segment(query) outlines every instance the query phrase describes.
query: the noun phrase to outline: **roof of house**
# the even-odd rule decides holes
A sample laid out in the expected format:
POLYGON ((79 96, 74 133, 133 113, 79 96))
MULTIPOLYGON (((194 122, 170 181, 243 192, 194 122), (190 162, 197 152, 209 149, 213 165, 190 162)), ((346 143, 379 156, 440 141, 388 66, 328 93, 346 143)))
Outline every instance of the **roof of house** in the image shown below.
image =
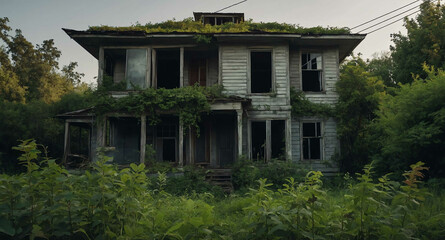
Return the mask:
MULTIPOLYGON (((63 29, 67 34, 95 57, 98 58, 100 46, 129 46, 152 45, 199 45, 199 35, 218 43, 243 43, 264 44, 289 43, 290 47, 320 48, 327 47, 338 47, 339 51, 340 61, 347 57, 358 44, 365 38, 366 34, 351 34, 348 28, 325 27, 319 27, 305 28, 298 25, 274 22, 268 23, 255 23, 250 20, 239 23, 229 23, 212 26, 189 18, 181 21, 171 20, 159 23, 149 23, 145 25, 139 24, 127 27, 97 26, 92 26, 87 30, 81 31, 69 29, 63 29)), ((195 18, 207 13, 195 12, 195 18)), ((226 13, 232 15, 237 13, 226 13)))

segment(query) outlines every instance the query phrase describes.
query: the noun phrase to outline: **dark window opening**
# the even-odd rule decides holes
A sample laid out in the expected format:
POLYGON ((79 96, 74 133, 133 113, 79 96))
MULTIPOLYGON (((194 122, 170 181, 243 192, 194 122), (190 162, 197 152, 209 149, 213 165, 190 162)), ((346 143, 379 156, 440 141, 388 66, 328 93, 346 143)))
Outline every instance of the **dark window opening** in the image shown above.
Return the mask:
POLYGON ((175 162, 176 160, 176 143, 175 139, 163 139, 162 147, 163 157, 162 155, 163 161, 170 162, 175 162))
POLYGON ((267 122, 264 121, 260 122, 252 122, 251 126, 252 130, 252 159, 257 160, 261 160, 265 159, 266 139, 266 123, 267 122))
POLYGON ((322 54, 318 53, 303 53, 302 56, 302 87, 303 91, 307 91, 318 92, 323 91, 322 74, 322 54))
POLYGON ((105 75, 103 80, 105 84, 109 84, 118 83, 124 81, 125 81, 126 59, 126 50, 124 49, 105 49, 104 52, 104 66, 105 64, 104 75, 105 75), (106 81, 110 81, 111 82, 106 82, 106 81))
POLYGON ((114 158, 114 162, 121 164, 126 164, 139 162, 140 142, 140 123, 139 119, 135 118, 123 117, 125 118, 110 118, 109 123, 110 121, 110 137, 109 141, 111 146, 115 147, 115 151, 112 153, 114 158))
POLYGON ((163 162, 177 162, 177 156, 178 138, 179 128, 178 124, 179 122, 177 117, 163 116, 160 121, 156 126, 148 126, 146 131, 147 137, 147 144, 151 144, 155 153, 153 154, 156 161, 163 162))
POLYGON ((272 88, 272 65, 271 52, 260 52, 253 51, 251 54, 251 93, 266 93, 271 92, 272 88))
POLYGON ((156 61, 157 68, 157 88, 162 88, 171 89, 180 87, 180 53, 178 49, 158 49, 156 52, 157 63, 156 61))
POLYGON ((321 126, 320 122, 316 122, 318 123, 303 123, 303 158, 306 159, 321 159, 321 126))
POLYGON ((272 152, 271 153, 271 157, 277 159, 285 159, 285 129, 285 121, 283 120, 274 120, 272 121, 271 122, 271 148, 272 152))

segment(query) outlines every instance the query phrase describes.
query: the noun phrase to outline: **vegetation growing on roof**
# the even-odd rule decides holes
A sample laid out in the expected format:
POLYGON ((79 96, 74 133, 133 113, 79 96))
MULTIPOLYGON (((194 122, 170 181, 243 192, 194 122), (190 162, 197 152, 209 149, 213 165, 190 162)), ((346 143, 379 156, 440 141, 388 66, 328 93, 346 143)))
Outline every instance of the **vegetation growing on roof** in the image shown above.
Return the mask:
POLYGON ((137 23, 133 25, 125 27, 120 27, 103 25, 99 26, 90 26, 88 31, 143 31, 147 33, 169 33, 178 32, 201 33, 231 33, 254 32, 286 33, 305 34, 349 34, 350 32, 349 28, 329 27, 322 27, 320 26, 307 28, 294 24, 271 22, 261 22, 257 23, 250 20, 239 23, 226 23, 222 25, 217 25, 213 26, 208 24, 204 25, 199 21, 194 21, 193 18, 186 18, 186 19, 178 21, 174 19, 158 23, 148 23, 144 25, 137 23))

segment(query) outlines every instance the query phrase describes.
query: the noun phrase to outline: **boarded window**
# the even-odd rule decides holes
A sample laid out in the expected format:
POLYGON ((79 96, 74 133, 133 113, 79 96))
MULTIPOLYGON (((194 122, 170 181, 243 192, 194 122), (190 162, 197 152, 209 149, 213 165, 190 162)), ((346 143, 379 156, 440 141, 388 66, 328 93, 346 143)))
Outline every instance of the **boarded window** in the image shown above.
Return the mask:
POLYGON ((252 130, 252 159, 257 160, 261 160, 265 159, 266 139, 266 124, 265 120, 260 122, 252 122, 252 126, 251 124, 252 130))
POLYGON ((265 52, 253 51, 251 53, 251 93, 266 93, 271 92, 272 88, 272 63, 271 52, 269 51, 265 52))
POLYGON ((156 63, 157 67, 157 87, 160 88, 171 89, 180 87, 180 53, 179 49, 159 49, 156 51, 157 59, 156 63))
POLYGON ((303 91, 307 91, 318 92, 323 91, 322 74, 322 54, 318 53, 302 53, 302 87, 303 91))
POLYGON ((312 123, 303 123, 303 159, 321 159, 321 144, 322 140, 321 133, 321 123, 319 122, 314 122, 312 123))
POLYGON ((285 159, 285 121, 283 120, 272 120, 271 123, 271 157, 277 159, 285 159))

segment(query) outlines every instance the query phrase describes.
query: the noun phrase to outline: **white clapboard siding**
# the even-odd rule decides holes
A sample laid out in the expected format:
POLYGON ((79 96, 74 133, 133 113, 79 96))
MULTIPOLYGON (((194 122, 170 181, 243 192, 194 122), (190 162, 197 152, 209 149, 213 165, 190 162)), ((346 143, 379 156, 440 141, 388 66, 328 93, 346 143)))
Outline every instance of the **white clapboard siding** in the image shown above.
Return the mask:
POLYGON ((220 46, 221 56, 221 70, 221 82, 225 90, 225 93, 229 95, 235 95, 245 97, 247 90, 247 66, 248 62, 247 53, 247 46, 220 46))
POLYGON ((334 155, 339 152, 339 141, 337 137, 336 124, 335 120, 332 118, 325 120, 320 120, 324 123, 322 124, 323 128, 322 130, 323 140, 322 152, 323 160, 302 160, 301 145, 302 144, 301 140, 302 138, 300 128, 301 124, 300 120, 292 119, 292 132, 291 136, 292 142, 292 161, 297 163, 302 164, 309 170, 315 170, 330 174, 333 173, 338 172, 338 166, 333 160, 334 155))
POLYGON ((289 89, 288 62, 289 54, 287 45, 279 45, 277 46, 271 46, 268 50, 272 49, 273 57, 273 68, 274 92, 269 94, 254 94, 252 95, 248 93, 249 75, 248 71, 250 71, 249 60, 250 49, 254 49, 254 46, 220 46, 221 56, 221 78, 226 94, 250 98, 252 101, 253 108, 262 107, 266 105, 273 106, 289 106, 289 89))

